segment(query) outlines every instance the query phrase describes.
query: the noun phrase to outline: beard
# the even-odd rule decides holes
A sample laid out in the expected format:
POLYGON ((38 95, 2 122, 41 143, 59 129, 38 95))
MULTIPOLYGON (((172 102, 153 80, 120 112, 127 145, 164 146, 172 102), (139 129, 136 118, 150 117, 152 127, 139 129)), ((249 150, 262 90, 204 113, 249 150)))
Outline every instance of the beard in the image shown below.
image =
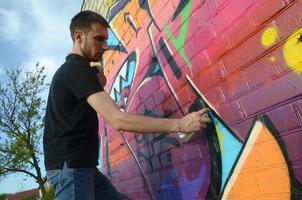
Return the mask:
POLYGON ((94 53, 89 50, 88 46, 84 46, 83 48, 80 46, 81 51, 84 57, 91 62, 99 62, 101 58, 102 54, 100 53, 94 53))
POLYGON ((99 62, 101 59, 102 53, 95 53, 93 57, 92 59, 91 57, 91 61, 94 62, 99 62))

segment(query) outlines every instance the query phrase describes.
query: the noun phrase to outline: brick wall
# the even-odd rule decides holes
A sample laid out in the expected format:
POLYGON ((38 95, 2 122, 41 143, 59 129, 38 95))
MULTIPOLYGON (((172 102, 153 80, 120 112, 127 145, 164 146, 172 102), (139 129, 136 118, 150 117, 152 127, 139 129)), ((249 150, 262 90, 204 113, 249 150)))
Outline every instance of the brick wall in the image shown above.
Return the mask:
POLYGON ((180 133, 160 134, 145 134, 121 133, 114 130, 100 119, 100 131, 102 138, 102 168, 119 191, 133 199, 187 199, 302 199, 302 79, 302 0, 132 0, 108 1, 84 0, 82 10, 93 10, 107 17, 111 26, 109 43, 110 49, 104 56, 103 62, 108 80, 106 89, 122 110, 147 116, 177 118, 202 107, 204 105, 212 107, 211 116, 213 123, 206 131, 192 135, 184 135, 180 133))
POLYGON ((7 196, 7 200, 16 200, 33 199, 37 199, 41 196, 40 195, 39 189, 32 189, 28 190, 12 194, 8 194, 7 196))

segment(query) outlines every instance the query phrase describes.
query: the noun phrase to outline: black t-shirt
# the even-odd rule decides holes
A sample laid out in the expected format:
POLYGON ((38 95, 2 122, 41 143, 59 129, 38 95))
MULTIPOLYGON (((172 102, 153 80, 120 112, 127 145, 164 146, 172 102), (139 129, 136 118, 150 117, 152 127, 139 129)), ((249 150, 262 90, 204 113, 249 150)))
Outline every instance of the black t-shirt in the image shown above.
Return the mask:
POLYGON ((61 169, 65 160, 68 167, 77 168, 90 168, 95 167, 98 163, 98 119, 97 114, 92 107, 88 104, 86 100, 88 96, 97 92, 104 91, 98 80, 95 72, 90 66, 88 60, 76 54, 71 54, 66 57, 66 61, 57 71, 53 77, 49 92, 45 120, 45 126, 43 140, 43 144, 46 170, 61 169))

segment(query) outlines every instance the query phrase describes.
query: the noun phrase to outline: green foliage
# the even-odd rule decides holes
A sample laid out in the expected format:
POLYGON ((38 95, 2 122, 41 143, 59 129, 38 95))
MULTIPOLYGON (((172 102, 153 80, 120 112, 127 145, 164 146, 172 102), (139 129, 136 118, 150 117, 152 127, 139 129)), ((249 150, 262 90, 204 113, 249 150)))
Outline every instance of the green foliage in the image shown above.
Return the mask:
POLYGON ((7 194, 0 194, 0 200, 6 200, 7 196, 7 194))
POLYGON ((44 194, 44 195, 41 200, 54 200, 55 196, 55 192, 53 187, 48 187, 50 188, 47 188, 45 193, 44 194))
POLYGON ((48 86, 44 83, 46 75, 44 73, 45 68, 41 66, 37 63, 35 67, 23 69, 19 68, 11 68, 7 69, 5 74, 0 77, 0 159, 0 178, 4 178, 10 174, 18 172, 24 173, 29 176, 35 179, 40 188, 44 189, 44 181, 42 177, 39 165, 39 159, 38 155, 42 153, 39 147, 42 134, 42 129, 44 125, 43 118, 45 110, 45 101, 42 95, 43 92, 48 86))

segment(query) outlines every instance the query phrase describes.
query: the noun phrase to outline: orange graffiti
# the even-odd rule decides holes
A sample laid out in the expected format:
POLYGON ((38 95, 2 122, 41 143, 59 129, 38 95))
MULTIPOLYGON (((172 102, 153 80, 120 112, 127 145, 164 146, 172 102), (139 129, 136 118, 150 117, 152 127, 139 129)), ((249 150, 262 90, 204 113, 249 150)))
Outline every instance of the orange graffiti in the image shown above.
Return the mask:
POLYGON ((259 121, 257 121, 250 135, 243 151, 240 157, 232 175, 227 185, 222 199, 254 199, 257 197, 258 200, 276 199, 290 199, 290 179, 286 160, 278 143, 271 133, 264 124, 259 121))

